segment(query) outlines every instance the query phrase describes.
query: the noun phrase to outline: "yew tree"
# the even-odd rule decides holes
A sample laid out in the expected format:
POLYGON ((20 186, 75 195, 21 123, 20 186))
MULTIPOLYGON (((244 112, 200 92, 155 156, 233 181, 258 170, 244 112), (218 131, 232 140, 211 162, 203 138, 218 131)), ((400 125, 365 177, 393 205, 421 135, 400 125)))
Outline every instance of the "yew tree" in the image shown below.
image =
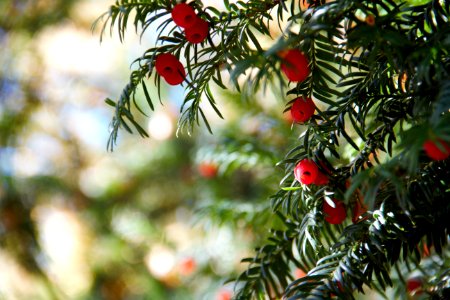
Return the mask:
POLYGON ((217 91, 230 89, 241 93, 241 101, 250 101, 252 95, 271 91, 278 94, 280 114, 290 111, 292 118, 292 135, 299 136, 285 153, 275 153, 284 172, 278 191, 270 198, 273 217, 281 220, 283 226, 267 233, 267 242, 256 248, 252 257, 242 259, 249 267, 235 281, 234 299, 352 299, 370 290, 383 295, 390 285, 396 298, 418 297, 434 299, 450 299, 449 251, 450 203, 450 171, 448 158, 450 154, 450 2, 442 0, 338 0, 334 1, 314 0, 291 1, 275 0, 224 1, 224 9, 206 5, 200 0, 187 1, 163 0, 117 0, 99 20, 104 31, 117 32, 122 41, 129 25, 142 35, 151 29, 156 36, 156 43, 135 60, 128 84, 116 100, 106 100, 114 109, 108 148, 113 151, 121 129, 148 137, 137 116, 142 111, 135 99, 141 94, 152 111, 158 99, 150 96, 149 85, 154 86, 159 91, 167 85, 181 85, 185 92, 178 123, 179 134, 191 133, 200 125, 213 132, 203 108, 206 102, 222 118, 228 118, 222 111, 217 91), (295 276, 293 270, 300 270, 303 275, 295 276))

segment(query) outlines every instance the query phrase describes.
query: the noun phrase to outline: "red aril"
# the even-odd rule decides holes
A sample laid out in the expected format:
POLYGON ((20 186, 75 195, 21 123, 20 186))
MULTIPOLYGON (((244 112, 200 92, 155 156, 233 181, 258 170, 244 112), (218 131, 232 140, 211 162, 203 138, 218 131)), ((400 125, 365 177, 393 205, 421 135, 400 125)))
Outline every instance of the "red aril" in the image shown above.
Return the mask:
POLYGON ((448 143, 441 139, 436 139, 438 140, 428 140, 424 143, 423 147, 427 156, 434 160, 443 160, 449 157, 450 155, 450 147, 448 143))
POLYGON ((314 184, 321 186, 319 185, 325 185, 329 183, 329 181, 328 176, 327 176, 321 172, 319 170, 319 172, 314 182, 314 184))
POLYGON ((198 169, 199 174, 203 177, 208 179, 213 178, 217 176, 218 169, 217 165, 213 163, 203 162, 199 164, 198 169))
POLYGON ((291 112, 292 117, 295 122, 302 123, 307 121, 311 118, 314 113, 316 108, 314 103, 311 98, 308 98, 300 97, 295 99, 292 105, 291 112))
POLYGON ((193 8, 189 5, 185 3, 180 3, 176 5, 175 5, 171 13, 172 18, 176 25, 186 29, 187 28, 194 26, 198 18, 193 8))
POLYGON ((323 212, 325 216, 324 220, 331 224, 339 224, 343 222, 346 218, 347 217, 345 205, 343 202, 335 199, 332 199, 333 202, 335 207, 332 207, 328 202, 324 200, 323 205, 323 212))
POLYGON ((305 80, 308 76, 310 72, 309 66, 309 62, 307 58, 304 53, 297 49, 291 49, 286 51, 281 52, 280 55, 283 60, 280 67, 282 71, 290 81, 297 82, 301 82, 305 80))
POLYGON ((183 66, 176 56, 169 53, 162 53, 157 56, 155 60, 155 68, 157 73, 166 80, 169 84, 174 85, 180 84, 185 80, 186 74, 183 66))
POLYGON ((422 280, 419 278, 414 277, 407 280, 407 290, 410 294, 417 295, 421 294, 423 292, 422 289, 422 280))
POLYGON ((319 173, 318 167, 317 166, 313 161, 308 159, 305 159, 298 163, 294 169, 294 175, 297 181, 298 181, 303 184, 308 185, 314 183, 319 173))
POLYGON ((200 18, 198 18, 196 22, 193 26, 190 27, 185 29, 185 34, 186 38, 190 43, 195 44, 203 42, 206 38, 208 36, 209 28, 208 22, 200 18))

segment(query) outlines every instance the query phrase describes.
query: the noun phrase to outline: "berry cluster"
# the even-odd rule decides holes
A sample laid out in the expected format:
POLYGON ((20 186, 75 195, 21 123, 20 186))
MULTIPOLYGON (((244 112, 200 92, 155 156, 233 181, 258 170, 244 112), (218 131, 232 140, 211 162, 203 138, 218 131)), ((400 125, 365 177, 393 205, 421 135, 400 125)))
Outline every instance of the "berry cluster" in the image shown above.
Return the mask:
MULTIPOLYGON (((291 82, 302 82, 308 78, 310 71, 309 62, 304 53, 297 49, 289 49, 278 53, 282 60, 280 69, 291 82)), ((306 185, 314 184, 319 186, 328 184, 329 180, 327 175, 321 172, 316 164, 312 160, 304 159, 294 167, 294 175, 297 181, 306 185)), ((311 98, 302 96, 292 100, 291 115, 293 122, 302 124, 311 119, 315 112, 316 107, 311 98)), ((442 139, 429 139, 424 143, 423 148, 428 157, 434 160, 442 160, 447 159, 450 155, 450 145, 442 139)), ((339 224, 343 222, 347 216, 346 211, 345 204, 339 200, 333 199, 334 207, 328 201, 324 201, 323 206, 324 220, 332 224, 339 224)), ((354 223, 358 221, 360 215, 366 212, 367 209, 363 202, 357 201, 353 209, 353 215, 352 220, 354 223)), ((372 27, 375 23, 375 18, 371 15, 366 18, 366 22, 372 27)))
MULTIPOLYGON (((298 163, 294 169, 294 175, 297 181, 303 184, 307 185, 314 184, 319 186, 328 184, 329 181, 328 176, 320 171, 318 165, 313 161, 308 159, 304 159, 298 163)), ((333 205, 331 205, 326 201, 324 201, 323 206, 324 219, 331 224, 339 224, 343 222, 347 217, 346 210, 344 203, 336 199, 332 199, 333 205)))
MULTIPOLYGON (((308 60, 304 53, 297 49, 289 49, 278 53, 282 60, 280 69, 291 82, 301 82, 307 79, 310 72, 308 60)), ((319 186, 329 184, 329 179, 327 175, 321 172, 315 162, 309 159, 303 159, 294 167, 294 175, 296 180, 302 184, 307 185, 313 184, 319 186)), ((291 115, 293 122, 302 124, 311 119, 315 112, 316 107, 311 98, 302 96, 292 100, 291 115)), ((447 159, 450 155, 450 145, 444 140, 438 138, 436 139, 427 139, 423 145, 423 148, 428 157, 433 160, 442 160, 447 159)), ((345 204, 339 200, 333 199, 333 205, 328 201, 323 201, 323 209, 324 219, 331 224, 341 224, 347 217, 345 204)), ((355 223, 360 220, 360 216, 365 213, 367 209, 363 202, 359 200, 354 204, 353 211, 352 222, 355 223)), ((370 26, 374 26, 375 20, 373 16, 367 16, 366 21, 370 26)))
POLYGON ((171 85, 177 85, 183 82, 186 76, 186 73, 184 68, 180 61, 173 54, 167 53, 162 53, 157 56, 155 62, 156 72, 162 77, 171 85))
MULTIPOLYGON (((203 42, 209 34, 209 27, 208 23, 197 15, 193 7, 186 3, 179 3, 173 7, 171 13, 172 19, 176 25, 184 29, 185 39, 192 44, 197 44, 203 42)), ((183 66, 176 56, 169 53, 162 53, 157 56, 155 60, 155 67, 158 74, 165 79, 168 84, 173 85, 177 85, 183 82, 187 76, 183 66)))
MULTIPOLYGON (((176 25, 184 29, 184 34, 186 39, 189 43, 196 44, 203 42, 207 38, 209 31, 209 24, 197 15, 193 7, 186 3, 179 3, 174 6, 171 12, 172 19, 176 25)), ((310 74, 309 60, 301 50, 297 49, 288 49, 277 53, 281 59, 280 69, 290 82, 300 83, 306 80, 310 74)), ((155 62, 156 72, 165 79, 168 84, 177 85, 181 83, 185 80, 186 74, 185 69, 177 57, 169 53, 162 53, 157 56, 155 62)), ((313 184, 319 186, 326 185, 330 182, 328 176, 319 169, 315 162, 309 159, 303 159, 294 167, 294 175, 297 181, 305 185, 309 185, 313 184)), ((292 106, 290 112, 294 122, 302 124, 309 121, 313 116, 316 110, 315 104, 310 97, 300 96, 292 101, 292 106)), ((332 224, 341 224, 347 217, 345 204, 341 201, 333 199, 323 202, 323 206, 324 220, 332 224)), ((434 139, 425 141, 423 147, 425 152, 432 160, 442 160, 450 157, 450 145, 441 139, 434 139)), ((199 172, 203 178, 212 178, 216 176, 217 169, 207 165, 200 165, 199 172)), ((357 222, 360 215, 367 210, 363 202, 358 201, 354 206, 352 222, 357 222)), ((365 21, 370 26, 374 26, 375 22, 374 16, 368 15, 365 21)))
MULTIPOLYGON (((300 50, 293 49, 278 53, 282 59, 281 68, 282 71, 290 81, 297 82, 302 82, 308 77, 310 72, 308 59, 300 50)), ((314 161, 307 159, 303 159, 294 167, 294 175, 296 180, 302 184, 307 185, 313 184, 318 186, 327 185, 329 181, 328 175, 322 172, 314 161)), ((292 100, 291 115, 294 122, 302 124, 311 119, 315 112, 316 108, 312 98, 302 96, 292 100)), ((331 224, 341 224, 347 217, 346 206, 342 201, 335 199, 330 199, 323 202, 322 209, 325 221, 331 224)), ((354 206, 352 219, 353 223, 358 222, 360 216, 365 213, 367 209, 364 204, 358 200, 354 206)))
POLYGON ((294 169, 294 175, 297 180, 301 183, 307 185, 313 184, 318 185, 324 185, 328 184, 328 178, 324 173, 320 172, 318 167, 313 161, 308 159, 304 159, 298 163, 294 169))
MULTIPOLYGON (((280 67, 281 71, 285 74, 288 79, 293 82, 301 82, 305 80, 309 75, 310 71, 309 66, 309 62, 305 55, 300 50, 296 49, 289 49, 278 53, 282 60, 280 67)), ((294 122, 303 123, 309 120, 313 115, 316 109, 315 105, 311 98, 307 97, 298 97, 292 101, 291 115, 294 122)))
MULTIPOLYGON (((304 53, 297 49, 292 49, 278 53, 282 59, 281 70, 291 82, 303 82, 309 75, 310 71, 309 66, 309 62, 304 53)), ((315 162, 309 159, 303 159, 294 167, 294 175, 297 181, 306 185, 314 184, 318 186, 329 184, 329 178, 325 173, 321 172, 315 162)), ((299 123, 304 123, 311 119, 314 114, 316 107, 311 98, 307 97, 298 97, 292 101, 291 115, 294 122, 299 123)), ((322 208, 325 220, 331 224, 339 224, 343 222, 347 216, 345 204, 341 201, 332 198, 331 203, 324 201, 322 208)))
POLYGON ((175 24, 183 28, 185 35, 186 39, 191 43, 195 44, 200 43, 205 40, 208 34, 209 30, 209 26, 207 22, 199 17, 195 12, 192 6, 188 4, 184 3, 180 3, 175 5, 171 13, 173 21, 175 22, 175 24))

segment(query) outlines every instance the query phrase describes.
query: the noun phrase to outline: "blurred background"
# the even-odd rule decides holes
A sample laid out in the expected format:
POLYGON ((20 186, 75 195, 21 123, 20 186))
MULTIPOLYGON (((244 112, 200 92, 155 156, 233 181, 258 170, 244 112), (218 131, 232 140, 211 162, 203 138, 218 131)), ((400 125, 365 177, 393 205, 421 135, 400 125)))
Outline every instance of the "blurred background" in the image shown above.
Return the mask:
MULTIPOLYGON (((270 195, 276 191, 284 171, 274 166, 298 135, 291 130, 291 122, 283 113, 285 100, 268 95, 256 97, 259 101, 242 102, 237 94, 221 92, 219 103, 226 120, 220 120, 206 106, 214 133, 210 135, 201 127, 191 137, 183 133, 176 138, 176 125, 179 107, 184 95, 183 87, 163 86, 162 105, 156 103, 155 113, 146 109, 144 98, 137 100, 150 118, 135 113, 151 136, 148 140, 121 132, 118 145, 113 153, 105 151, 113 109, 104 103, 105 98, 119 96, 128 79, 131 62, 155 43, 149 31, 141 40, 131 28, 122 45, 115 31, 100 42, 100 26, 91 31, 92 23, 114 3, 110 0, 0 0, 0 299, 230 299, 233 284, 225 284, 226 280, 239 274, 247 265, 239 263, 243 257, 252 256, 252 249, 266 238, 268 229, 278 224, 270 212, 270 195)), ((155 100, 157 93, 150 78, 147 85, 155 100)), ((222 1, 204 1, 206 5, 222 6, 222 1)))

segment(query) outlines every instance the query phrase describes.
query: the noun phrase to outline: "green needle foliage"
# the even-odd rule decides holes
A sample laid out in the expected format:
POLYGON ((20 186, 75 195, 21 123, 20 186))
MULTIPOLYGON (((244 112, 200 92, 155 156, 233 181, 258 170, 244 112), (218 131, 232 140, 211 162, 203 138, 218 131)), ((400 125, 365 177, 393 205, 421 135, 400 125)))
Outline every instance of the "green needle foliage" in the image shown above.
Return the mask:
MULTIPOLYGON (((147 136, 133 116, 136 92, 142 87, 150 109, 154 107, 145 83, 154 72, 155 57, 162 53, 171 53, 184 61, 189 80, 183 83, 186 93, 180 111, 179 128, 191 132, 201 120, 212 131, 199 103, 207 100, 220 117, 222 116, 211 88, 234 88, 242 93, 244 100, 259 89, 280 89, 287 99, 302 96, 312 97, 319 107, 298 139, 279 164, 285 168, 286 175, 281 182, 281 188, 272 198, 272 211, 284 224, 283 229, 273 230, 266 244, 257 249, 254 256, 243 260, 250 267, 236 279, 235 299, 331 299, 354 299, 357 294, 372 289, 383 295, 387 287, 394 286, 397 297, 406 298, 404 269, 421 271, 424 294, 433 299, 448 299, 450 290, 448 247, 450 209, 449 160, 433 161, 422 152, 423 143, 428 139, 450 141, 450 22, 450 3, 446 1, 409 1, 381 0, 369 1, 339 0, 281 1, 255 0, 230 2, 224 0, 225 11, 203 5, 200 0, 189 2, 197 14, 209 23, 209 35, 202 44, 191 45, 172 20, 170 13, 176 1, 118 0, 103 17, 103 30, 116 28, 122 41, 129 20, 142 35, 153 25, 157 26, 157 43, 136 60, 130 81, 117 101, 107 100, 115 109, 108 149, 114 149, 120 127, 147 136), (280 70, 280 50, 299 49, 307 55, 311 72, 306 80, 299 83, 287 82, 280 70), (293 169, 304 158, 313 159, 329 177, 329 183, 323 186, 305 186, 294 180, 293 169), (350 216, 341 225, 330 225, 324 219, 322 204, 330 198, 342 199, 350 216), (425 246, 438 258, 430 261, 426 271, 421 266, 425 246), (272 37, 272 45, 266 49, 260 44, 261 36, 272 37), (291 272, 296 267, 308 274, 304 277, 295 279, 291 272), (361 203, 368 208, 358 219, 355 211, 361 203), (224 81, 223 73, 229 73, 230 82, 224 81), (273 27, 280 29, 281 34, 274 36, 273 27)), ((161 90, 161 78, 156 74, 154 84, 161 90)), ((293 101, 286 100, 286 112, 293 101)))

